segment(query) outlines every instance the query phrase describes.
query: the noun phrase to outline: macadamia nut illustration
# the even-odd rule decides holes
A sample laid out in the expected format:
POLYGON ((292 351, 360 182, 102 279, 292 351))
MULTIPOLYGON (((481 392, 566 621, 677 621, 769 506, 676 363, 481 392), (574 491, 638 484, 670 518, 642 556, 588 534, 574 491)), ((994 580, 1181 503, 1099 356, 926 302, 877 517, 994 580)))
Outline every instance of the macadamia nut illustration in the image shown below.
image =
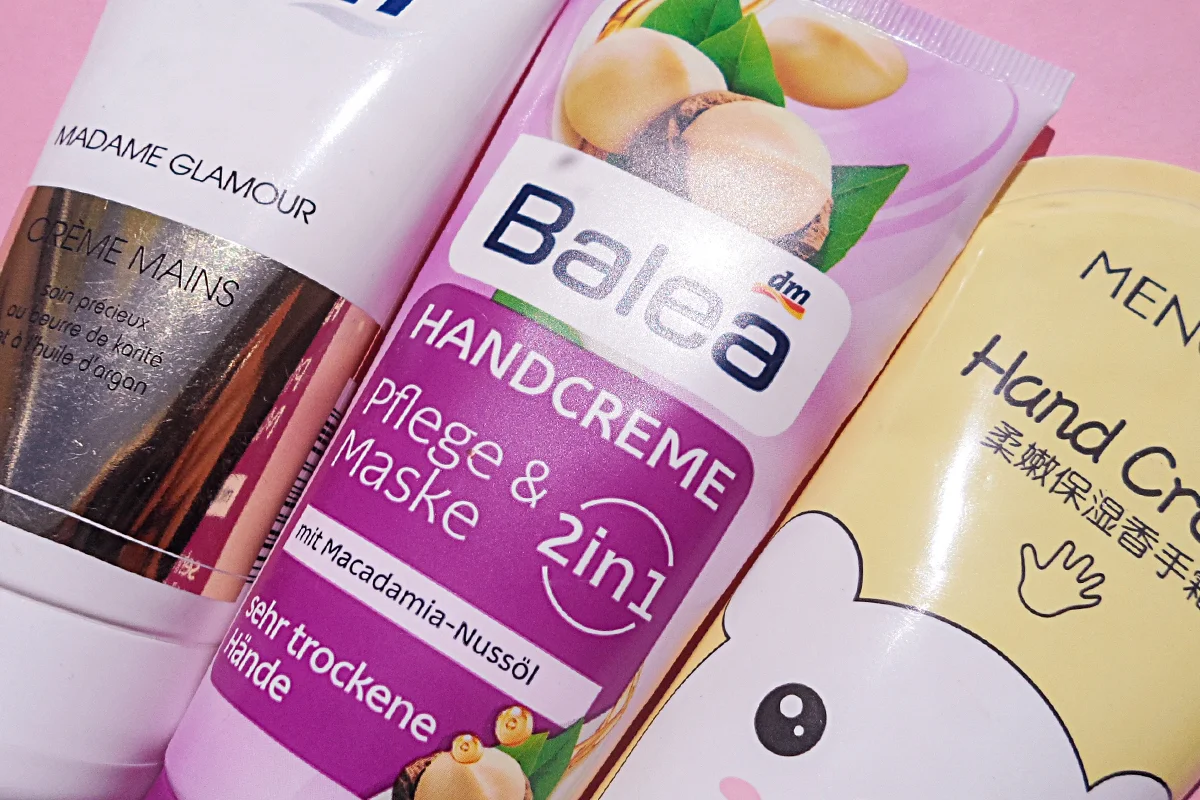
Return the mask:
POLYGON ((602 39, 621 29, 640 27, 652 11, 662 4, 663 0, 626 0, 613 14, 602 30, 598 38, 602 39))
MULTIPOLYGON (((864 24, 825 11, 803 0, 775 4, 770 0, 723 0, 715 6, 708 0, 625 0, 578 40, 556 96, 554 135, 557 140, 715 213, 827 272, 852 248, 908 170, 907 164, 832 165, 831 152, 796 101, 829 109, 854 109, 894 94, 907 80, 909 66, 898 42, 864 24), (765 23, 758 20, 759 12, 770 7, 765 23), (871 192, 854 191, 869 183, 871 192)), ((821 113, 820 124, 838 124, 821 113)))
POLYGON ((520 704, 503 707, 496 717, 494 726, 498 747, 486 747, 481 739, 473 733, 464 733, 455 737, 446 751, 430 754, 409 763, 397 777, 388 796, 380 795, 372 800, 534 800, 535 796, 545 799, 562 781, 578 748, 580 734, 584 726, 583 719, 552 736, 548 730, 534 734, 535 718, 531 711, 520 704))
POLYGON ((517 747, 526 742, 533 735, 534 720, 530 711, 521 706, 511 706, 500 713, 496 721, 495 730, 496 737, 500 744, 509 747, 517 747))
POLYGON ((566 79, 563 96, 563 105, 566 118, 572 128, 589 143, 608 152, 623 152, 649 123, 672 106, 691 95, 726 88, 725 79, 716 64, 695 47, 679 38, 644 28, 621 30, 594 44, 575 63, 566 79))
POLYGON ((524 800, 530 793, 528 781, 517 761, 504 752, 490 748, 483 748, 477 754, 475 760, 465 763, 458 759, 456 751, 452 748, 451 752, 437 754, 425 769, 417 783, 414 800, 524 800))
POLYGON ((455 738, 449 751, 456 762, 463 764, 475 764, 482 758, 483 746, 479 738, 471 734, 463 734, 455 738))
POLYGON ((820 214, 832 195, 832 170, 830 154, 816 132, 800 118, 783 109, 763 102, 733 102, 716 106, 699 115, 682 135, 687 147, 686 189, 689 200, 765 238, 775 239, 800 230, 820 214))
POLYGON ((829 109, 851 109, 874 103, 895 93, 908 79, 908 65, 902 50, 892 39, 853 21, 823 15, 782 17, 766 25, 765 33, 778 79, 788 97, 809 105, 829 109))

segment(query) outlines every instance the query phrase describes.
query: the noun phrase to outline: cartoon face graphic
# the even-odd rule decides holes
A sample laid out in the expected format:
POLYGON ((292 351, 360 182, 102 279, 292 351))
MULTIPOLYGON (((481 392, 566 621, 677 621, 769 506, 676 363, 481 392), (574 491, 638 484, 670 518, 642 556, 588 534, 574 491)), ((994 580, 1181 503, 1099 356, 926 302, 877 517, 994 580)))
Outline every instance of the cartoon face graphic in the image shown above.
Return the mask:
POLYGON ((631 800, 685 797, 694 800, 1141 800, 1167 800, 1171 796, 1161 781, 1146 774, 1120 774, 1089 782, 1066 729, 1044 696, 1014 665, 985 642, 938 617, 883 602, 859 599, 861 560, 853 537, 835 518, 813 512, 794 519, 781 530, 735 595, 724 619, 729 640, 706 659, 676 692, 615 778, 604 800, 631 800))

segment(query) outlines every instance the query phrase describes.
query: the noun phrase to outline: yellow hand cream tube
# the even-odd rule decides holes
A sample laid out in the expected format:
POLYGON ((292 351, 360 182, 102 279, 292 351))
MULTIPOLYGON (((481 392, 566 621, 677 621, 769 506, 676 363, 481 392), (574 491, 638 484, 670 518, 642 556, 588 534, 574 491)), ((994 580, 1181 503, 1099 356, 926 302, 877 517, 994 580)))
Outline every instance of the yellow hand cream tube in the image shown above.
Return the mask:
POLYGON ((1189 673, 1200 647, 1200 433, 1192 417, 1200 383, 1196 362, 1200 338, 1200 175, 1155 163, 1099 158, 1044 159, 1028 164, 981 227, 866 399, 676 681, 672 693, 603 793, 604 798, 715 797, 737 800, 795 797, 909 800, 1164 800, 1186 796, 1199 776, 1200 691, 1189 673))

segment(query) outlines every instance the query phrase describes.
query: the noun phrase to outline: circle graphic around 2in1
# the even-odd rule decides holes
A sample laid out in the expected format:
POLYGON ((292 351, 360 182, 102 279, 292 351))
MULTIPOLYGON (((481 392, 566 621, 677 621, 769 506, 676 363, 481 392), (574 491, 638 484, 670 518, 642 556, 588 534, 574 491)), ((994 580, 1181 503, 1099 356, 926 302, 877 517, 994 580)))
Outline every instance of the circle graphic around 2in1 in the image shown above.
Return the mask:
POLYGON ((581 505, 579 515, 561 512, 558 519, 568 528, 567 532, 547 538, 538 545, 537 551, 553 563, 542 565, 542 581, 547 598, 559 615, 574 628, 586 634, 601 637, 617 636, 634 630, 640 622, 653 621, 653 605, 675 564, 674 546, 667 528, 655 514, 642 505, 627 499, 608 497, 589 500, 581 505))

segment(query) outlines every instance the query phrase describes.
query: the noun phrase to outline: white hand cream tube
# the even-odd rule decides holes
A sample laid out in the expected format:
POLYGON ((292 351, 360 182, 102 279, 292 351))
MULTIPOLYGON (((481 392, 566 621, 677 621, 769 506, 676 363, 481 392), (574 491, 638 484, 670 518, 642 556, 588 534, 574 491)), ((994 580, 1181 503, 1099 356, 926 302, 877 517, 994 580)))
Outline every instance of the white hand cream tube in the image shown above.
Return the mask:
POLYGON ((560 0, 195 0, 185 3, 111 0, 7 238, 0 245, 0 799, 140 798, 157 775, 167 741, 213 654, 268 532, 285 520, 314 440, 328 441, 330 416, 383 323, 558 6, 560 0))

